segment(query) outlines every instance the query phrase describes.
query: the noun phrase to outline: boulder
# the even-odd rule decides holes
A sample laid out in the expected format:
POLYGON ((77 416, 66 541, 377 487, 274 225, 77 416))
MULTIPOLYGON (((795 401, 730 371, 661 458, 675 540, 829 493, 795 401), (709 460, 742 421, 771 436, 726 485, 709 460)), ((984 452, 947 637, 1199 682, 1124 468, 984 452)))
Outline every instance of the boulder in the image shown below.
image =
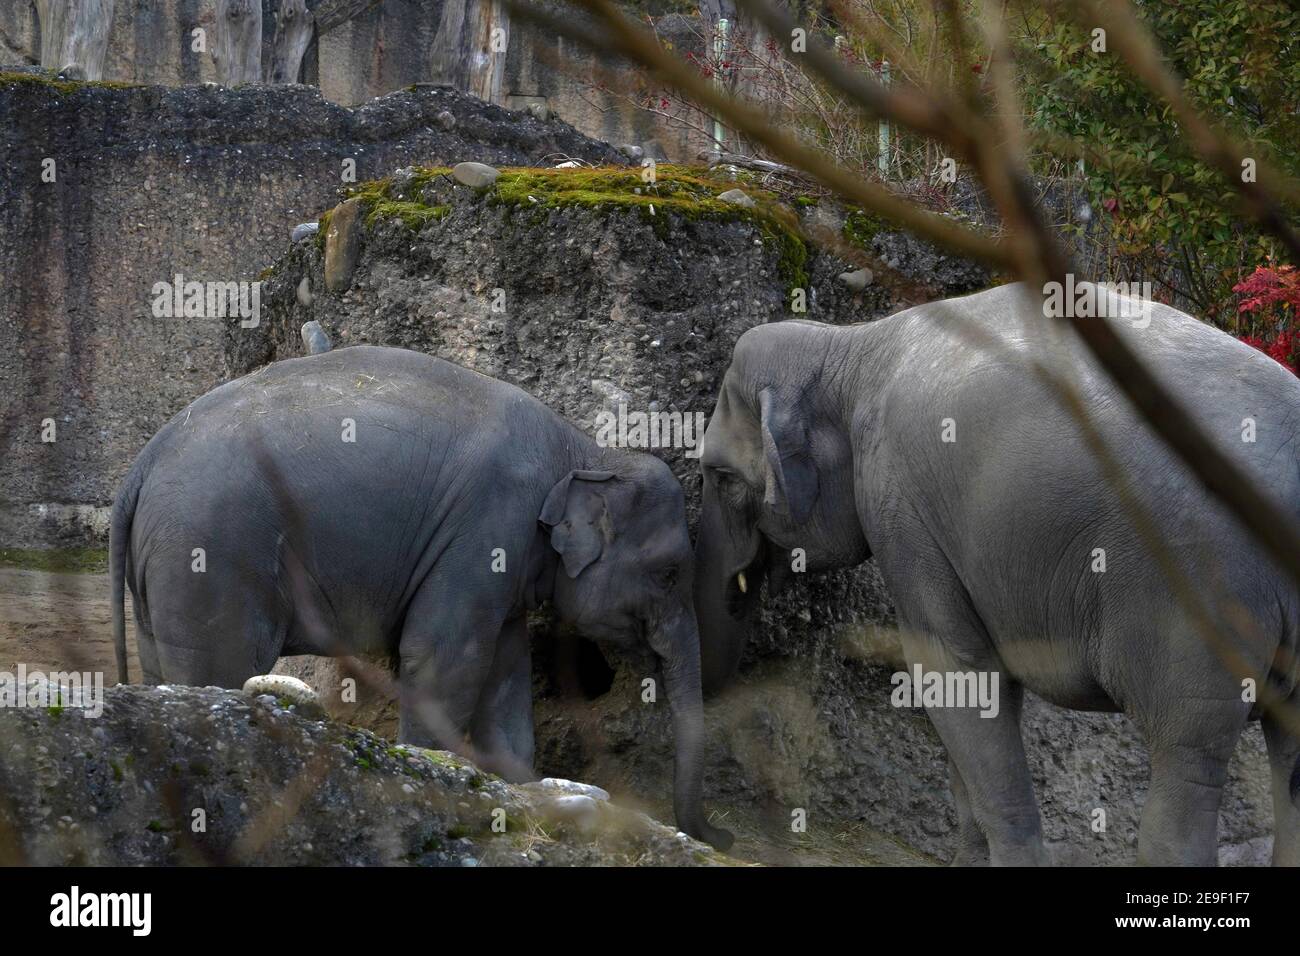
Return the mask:
POLYGON ((329 337, 321 326, 319 322, 313 320, 302 324, 301 335, 304 346, 308 355, 319 354, 330 351, 332 345, 329 337))
POLYGON ((872 283, 873 277, 871 270, 863 268, 849 272, 844 272, 837 276, 837 280, 845 286, 852 292, 860 292, 872 283))
MULTIPOLYGON (((369 732, 329 721, 303 719, 271 694, 255 696, 214 688, 118 686, 105 692, 103 715, 91 719, 72 709, 0 709, 0 777, 6 781, 0 807, 0 863, 46 866, 81 865, 114 866, 203 864, 505 866, 570 865, 720 865, 728 859, 643 814, 579 792, 509 785, 455 754, 393 744, 369 732)), ((283 692, 285 677, 270 681, 283 692)))
POLYGON ((362 207, 362 199, 354 197, 342 203, 331 212, 326 236, 324 258, 324 280, 327 291, 338 294, 348 289, 359 252, 361 235, 359 219, 362 207))
POLYGON ((492 185, 500 175, 499 171, 495 168, 482 163, 472 162, 462 162, 453 167, 452 174, 456 181, 472 188, 485 188, 492 185))
POLYGON ((755 202, 750 196, 740 189, 731 189, 719 194, 717 198, 721 201, 749 208, 754 206, 755 202))

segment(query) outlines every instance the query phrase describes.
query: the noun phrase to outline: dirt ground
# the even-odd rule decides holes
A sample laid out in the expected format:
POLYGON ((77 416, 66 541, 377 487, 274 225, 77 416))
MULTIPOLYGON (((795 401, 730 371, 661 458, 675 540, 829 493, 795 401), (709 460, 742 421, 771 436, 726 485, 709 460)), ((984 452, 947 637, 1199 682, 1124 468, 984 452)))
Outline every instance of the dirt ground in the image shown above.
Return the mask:
MULTIPOLYGON (((108 578, 107 574, 63 573, 0 566, 0 668, 13 673, 20 662, 30 670, 103 671, 107 685, 116 682, 116 668, 111 625, 108 578)), ((138 679, 140 668, 134 637, 129 593, 126 604, 129 663, 133 679, 138 679)))
MULTIPOLYGON (((0 566, 0 669, 12 673, 23 663, 29 672, 59 670, 102 671, 109 686, 117 680, 107 573, 73 573, 0 566)), ((933 865, 933 861, 892 838, 853 820, 814 828, 803 834, 789 833, 741 807, 712 806, 715 822, 732 830, 738 839, 731 855, 740 860, 771 865, 933 865)), ((140 671, 129 594, 126 607, 129 662, 132 681, 139 680, 140 671)), ((644 807, 661 819, 671 819, 671 807, 644 807)))

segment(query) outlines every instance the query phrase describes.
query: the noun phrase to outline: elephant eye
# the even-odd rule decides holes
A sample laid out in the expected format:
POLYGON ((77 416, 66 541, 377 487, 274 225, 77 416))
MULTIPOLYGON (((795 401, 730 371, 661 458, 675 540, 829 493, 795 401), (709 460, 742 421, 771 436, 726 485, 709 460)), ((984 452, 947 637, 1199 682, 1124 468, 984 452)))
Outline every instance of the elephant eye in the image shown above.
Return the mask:
POLYGON ((655 583, 660 587, 666 589, 671 589, 675 587, 678 579, 678 569, 674 566, 661 569, 654 574, 655 583))
POLYGON ((715 475, 719 492, 726 499, 735 503, 742 503, 746 497, 748 489, 744 482, 738 474, 732 471, 716 470, 715 475))

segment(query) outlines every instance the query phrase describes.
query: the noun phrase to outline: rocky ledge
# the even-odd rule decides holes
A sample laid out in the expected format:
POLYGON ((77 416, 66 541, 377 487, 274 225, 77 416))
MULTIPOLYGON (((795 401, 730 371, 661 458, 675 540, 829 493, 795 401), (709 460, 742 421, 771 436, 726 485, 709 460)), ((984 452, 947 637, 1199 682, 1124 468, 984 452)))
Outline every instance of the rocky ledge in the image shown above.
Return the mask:
POLYGON ((105 692, 102 715, 93 718, 71 707, 5 708, 0 717, 0 863, 121 865, 164 864, 516 866, 567 865, 719 865, 727 858, 643 814, 615 806, 599 788, 557 779, 512 786, 453 754, 392 744, 374 734, 332 721, 304 719, 291 699, 208 688, 119 686, 105 692))

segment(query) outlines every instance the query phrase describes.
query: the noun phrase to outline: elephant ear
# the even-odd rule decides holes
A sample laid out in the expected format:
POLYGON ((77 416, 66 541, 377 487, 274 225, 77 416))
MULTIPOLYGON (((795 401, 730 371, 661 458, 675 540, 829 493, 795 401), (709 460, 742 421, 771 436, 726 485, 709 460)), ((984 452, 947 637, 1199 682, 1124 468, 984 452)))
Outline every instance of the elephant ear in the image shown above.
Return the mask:
POLYGON ((546 499, 539 517, 539 522, 549 528, 551 545, 561 557, 568 577, 575 578, 601 555, 605 545, 612 537, 612 528, 606 502, 598 484, 614 478, 613 473, 604 471, 574 470, 554 485, 546 499))
POLYGON ((760 392, 761 433, 764 459, 765 483, 764 502, 779 514, 790 517, 796 525, 807 521, 818 492, 818 476, 811 453, 807 423, 797 403, 784 401, 771 387, 760 392))

